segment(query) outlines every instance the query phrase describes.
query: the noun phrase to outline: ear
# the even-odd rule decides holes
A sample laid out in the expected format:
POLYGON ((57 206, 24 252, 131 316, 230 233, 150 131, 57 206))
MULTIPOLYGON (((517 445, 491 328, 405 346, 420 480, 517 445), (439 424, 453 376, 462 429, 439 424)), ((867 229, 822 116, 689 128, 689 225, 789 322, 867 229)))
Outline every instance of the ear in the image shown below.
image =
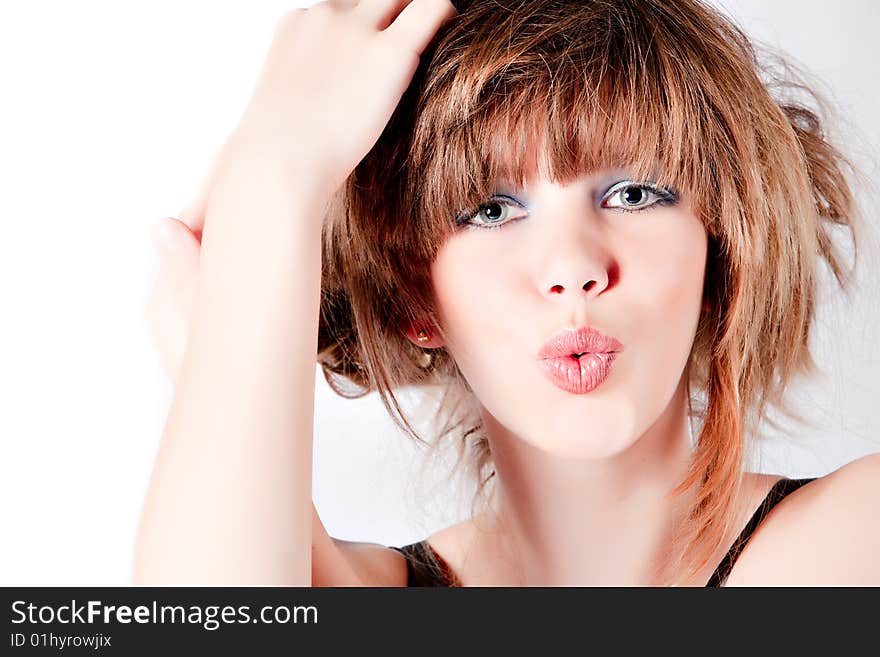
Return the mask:
POLYGON ((404 333, 409 340, 418 347, 427 348, 437 348, 443 346, 443 341, 434 327, 429 322, 417 322, 406 327, 404 333), (419 339, 421 333, 422 340, 419 339))

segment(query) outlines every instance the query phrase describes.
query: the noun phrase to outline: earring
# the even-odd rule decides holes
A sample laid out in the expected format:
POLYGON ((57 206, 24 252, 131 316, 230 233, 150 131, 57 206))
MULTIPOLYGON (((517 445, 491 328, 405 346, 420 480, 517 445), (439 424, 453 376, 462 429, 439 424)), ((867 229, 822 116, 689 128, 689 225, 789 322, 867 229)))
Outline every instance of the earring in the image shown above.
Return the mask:
POLYGON ((428 332, 424 329, 420 329, 417 335, 417 338, 419 342, 425 342, 429 340, 428 332))

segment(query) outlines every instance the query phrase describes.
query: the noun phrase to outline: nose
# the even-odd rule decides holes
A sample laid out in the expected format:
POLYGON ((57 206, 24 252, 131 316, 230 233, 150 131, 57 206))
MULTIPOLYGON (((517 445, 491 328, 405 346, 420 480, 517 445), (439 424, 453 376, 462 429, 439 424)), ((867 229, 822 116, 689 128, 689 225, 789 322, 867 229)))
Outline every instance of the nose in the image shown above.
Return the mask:
MULTIPOLYGON (((602 287, 597 280, 593 279, 587 281, 580 286, 583 291, 587 293, 588 297, 592 291, 592 296, 597 296, 600 292, 595 288, 602 287)), ((562 294, 568 289, 572 290, 576 289, 577 285, 568 286, 568 287, 562 284, 555 284, 550 287, 549 292, 552 294, 562 294)))
POLYGON ((566 235, 559 235, 548 248, 546 264, 544 270, 542 288, 550 299, 563 299, 568 303, 597 297, 612 285, 617 277, 617 266, 612 254, 595 232, 580 226, 566 235))

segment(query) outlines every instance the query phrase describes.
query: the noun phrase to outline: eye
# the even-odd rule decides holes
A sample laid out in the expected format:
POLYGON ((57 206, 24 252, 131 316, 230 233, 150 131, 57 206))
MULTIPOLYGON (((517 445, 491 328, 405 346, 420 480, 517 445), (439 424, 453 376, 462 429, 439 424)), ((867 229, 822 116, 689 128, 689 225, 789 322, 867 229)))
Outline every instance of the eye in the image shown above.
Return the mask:
POLYGON ((626 212, 637 212, 658 205, 671 205, 677 202, 677 196, 673 191, 648 183, 639 183, 627 180, 617 183, 607 192, 602 201, 602 208, 619 209, 626 212), (605 205, 609 201, 616 201, 618 204, 605 205))
MULTIPOLYGON (((641 183, 630 180, 624 180, 611 187, 602 198, 601 207, 607 209, 613 209, 625 212, 638 212, 655 206, 674 205, 679 201, 676 192, 648 182, 641 183)), ((514 206, 525 210, 525 207, 513 198, 502 195, 493 195, 475 210, 471 209, 461 212, 456 218, 456 224, 471 229, 496 229, 523 217, 511 216, 514 206)))
POLYGON ((458 216, 457 223, 468 227, 492 229, 497 229, 503 225, 511 222, 511 208, 516 207, 523 208, 523 206, 510 197, 499 195, 495 195, 478 207, 476 214, 470 215, 470 211, 465 211, 458 216))

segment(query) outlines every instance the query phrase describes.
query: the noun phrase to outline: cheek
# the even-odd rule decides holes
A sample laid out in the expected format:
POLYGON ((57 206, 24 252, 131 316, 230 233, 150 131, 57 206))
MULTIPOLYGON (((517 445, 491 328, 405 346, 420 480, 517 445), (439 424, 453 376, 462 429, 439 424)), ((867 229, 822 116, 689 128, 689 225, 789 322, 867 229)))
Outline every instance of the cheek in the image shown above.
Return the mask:
POLYGON ((498 338, 498 331, 503 329, 503 318, 509 317, 512 311, 508 299, 511 293, 510 281, 504 274, 506 265, 502 256, 493 253, 491 249, 485 248, 476 249, 473 244, 463 240, 458 243, 452 241, 439 250, 431 271, 435 297, 438 302, 438 311, 449 341, 448 347, 453 351, 467 351, 470 343, 477 339, 485 346, 484 337, 490 334, 498 338))
POLYGON ((701 224, 694 217, 689 221, 683 221, 678 216, 664 225, 666 230, 653 231, 642 240, 632 244, 627 251, 627 261, 620 264, 622 271, 628 273, 629 277, 627 297, 636 299, 639 308, 660 318, 665 318, 664 326, 681 330, 682 326, 679 320, 688 326, 692 320, 692 315, 699 315, 702 297, 707 247, 707 236, 701 224))
POLYGON ((620 264, 622 271, 629 271, 630 280, 626 284, 626 298, 632 313, 640 321, 628 324, 632 343, 638 346, 640 367, 645 375, 641 380, 646 386, 648 381, 653 381, 654 393, 664 399, 672 394, 687 363, 700 317, 707 248, 707 235, 696 219, 686 222, 676 221, 670 223, 667 230, 654 232, 650 240, 634 245, 628 253, 629 262, 620 264))

